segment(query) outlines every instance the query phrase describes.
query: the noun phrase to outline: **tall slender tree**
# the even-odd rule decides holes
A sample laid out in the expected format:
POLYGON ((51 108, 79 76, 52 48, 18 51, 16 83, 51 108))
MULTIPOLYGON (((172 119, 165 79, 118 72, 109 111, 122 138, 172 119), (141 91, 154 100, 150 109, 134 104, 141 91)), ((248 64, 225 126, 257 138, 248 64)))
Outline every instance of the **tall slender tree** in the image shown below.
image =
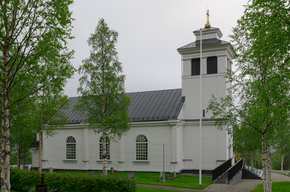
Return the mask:
POLYGON ((9 167, 10 163, 10 108, 17 103, 40 90, 44 86, 49 86, 52 84, 57 84, 62 88, 66 79, 71 77, 74 72, 74 69, 69 61, 72 56, 73 52, 68 50, 67 45, 67 39, 71 39, 71 13, 68 6, 74 1, 68 0, 0 0, 0 68, 2 119, 1 129, 2 131, 2 141, 1 164, 2 168, 1 177, 1 186, 2 192, 10 191, 10 171, 9 167), (49 65, 45 74, 44 64, 49 65), (15 88, 21 84, 23 88, 15 88))
POLYGON ((285 153, 290 152, 290 133, 289 122, 288 120, 285 124, 277 125, 279 130, 280 131, 276 132, 275 139, 276 139, 273 143, 273 148, 282 153, 281 161, 281 171, 283 174, 283 167, 284 163, 285 153))
POLYGON ((84 75, 79 79, 80 83, 80 87, 78 87, 78 93, 82 93, 76 109, 82 111, 86 117, 86 123, 88 123, 89 128, 93 128, 98 133, 102 133, 102 143, 103 175, 107 175, 107 164, 106 141, 110 142, 119 138, 130 129, 129 124, 131 120, 128 115, 128 108, 130 104, 130 97, 127 96, 124 91, 124 87, 125 75, 122 75, 122 68, 121 64, 118 60, 117 53, 115 46, 117 42, 118 33, 114 30, 110 30, 104 20, 105 19, 100 19, 94 33, 88 38, 88 43, 92 48, 89 58, 83 60, 83 65, 79 66, 78 73, 84 75))
POLYGON ((251 128, 260 135, 261 139, 264 192, 268 192, 272 191, 271 170, 271 156, 270 147, 271 141, 274 141, 275 133, 280 132, 279 126, 274 125, 287 121, 290 109, 290 99, 289 95, 290 89, 289 83, 290 79, 290 57, 289 48, 290 40, 289 29, 290 25, 289 18, 289 13, 290 5, 288 0, 250 0, 247 5, 243 16, 238 22, 237 27, 233 28, 232 42, 234 43, 234 48, 237 54, 235 58, 237 63, 237 71, 234 73, 228 73, 227 77, 232 85, 229 90, 234 93, 219 101, 212 99, 208 109, 213 111, 213 116, 221 120, 216 122, 221 127, 222 123, 228 123, 232 125, 234 129, 239 129, 242 123, 251 128), (243 104, 236 106, 233 104, 234 98, 240 98, 243 104), (244 109, 250 112, 250 117, 245 113, 244 109))

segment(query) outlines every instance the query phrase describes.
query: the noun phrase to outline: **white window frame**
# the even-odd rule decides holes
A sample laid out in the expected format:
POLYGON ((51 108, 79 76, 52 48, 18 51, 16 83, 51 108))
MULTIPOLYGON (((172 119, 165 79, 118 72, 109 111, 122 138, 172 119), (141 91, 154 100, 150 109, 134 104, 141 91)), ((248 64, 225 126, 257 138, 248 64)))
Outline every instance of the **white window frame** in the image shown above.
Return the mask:
MULTIPOLYGON (((108 139, 106 139, 106 146, 107 160, 112 160, 110 158, 111 156, 110 151, 111 153, 110 146, 110 142, 109 144, 108 139)), ((98 154, 99 160, 103 160, 101 157, 102 151, 101 147, 102 143, 101 139, 102 141, 102 139, 102 135, 99 140, 99 156, 98 154)))
POLYGON ((71 135, 67 137, 66 136, 65 145, 65 160, 76 160, 77 158, 77 142, 76 137, 75 137, 71 135), (75 141, 75 158, 73 159, 68 159, 67 156, 67 146, 68 142, 67 141, 69 137, 73 137, 75 141))
POLYGON ((135 157, 134 157, 136 161, 149 161, 149 145, 148 136, 147 136, 143 134, 140 134, 136 136, 134 144, 135 144, 134 151, 135 157), (147 145, 147 149, 146 153, 147 151, 146 155, 147 159, 139 159, 141 158, 137 159, 138 152, 137 154, 137 150, 137 140, 139 136, 143 136, 145 137, 147 141, 145 142, 138 142, 139 143, 146 143, 147 145))

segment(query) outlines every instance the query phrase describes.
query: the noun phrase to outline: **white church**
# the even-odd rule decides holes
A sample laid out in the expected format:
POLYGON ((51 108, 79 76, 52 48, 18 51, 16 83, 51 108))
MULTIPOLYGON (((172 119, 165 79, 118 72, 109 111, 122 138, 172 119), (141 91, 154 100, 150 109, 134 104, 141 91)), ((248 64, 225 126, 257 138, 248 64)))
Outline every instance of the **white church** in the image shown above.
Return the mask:
MULTIPOLYGON (((220 39, 223 35, 219 28, 211 27, 208 22, 202 30, 193 31, 197 40, 177 49, 182 61, 181 65, 182 87, 177 89, 127 93, 131 98, 131 105, 129 109, 129 115, 132 120, 130 131, 119 140, 107 144, 108 162, 108 168, 113 167, 117 171, 135 171, 160 172, 163 168, 163 144, 165 148, 165 171, 181 173, 188 172, 199 172, 200 150, 202 148, 202 173, 211 173, 211 170, 226 160, 233 156, 232 139, 228 132, 225 124, 223 130, 219 130, 214 125, 216 121, 211 120, 211 113, 206 113, 206 109, 213 94, 218 98, 227 96, 227 85, 225 76, 228 68, 230 71, 234 53, 231 44, 220 39), (200 66, 200 42, 202 38, 202 67, 200 66), (202 103, 200 99, 200 79, 202 79, 202 103), (200 137, 200 116, 202 120, 202 137, 200 137), (202 76, 200 72, 200 68, 202 68, 202 76)), ((42 169, 47 169, 51 167, 55 170, 102 170, 101 144, 101 134, 97 134, 84 123, 84 119, 77 113, 72 112, 74 105, 78 102, 78 97, 71 97, 70 108, 66 110, 66 115, 70 117, 69 123, 62 128, 58 128, 55 136, 46 138, 43 134, 42 169)), ((38 151, 39 143, 37 140, 30 146, 33 151, 32 167, 38 167, 38 151)))

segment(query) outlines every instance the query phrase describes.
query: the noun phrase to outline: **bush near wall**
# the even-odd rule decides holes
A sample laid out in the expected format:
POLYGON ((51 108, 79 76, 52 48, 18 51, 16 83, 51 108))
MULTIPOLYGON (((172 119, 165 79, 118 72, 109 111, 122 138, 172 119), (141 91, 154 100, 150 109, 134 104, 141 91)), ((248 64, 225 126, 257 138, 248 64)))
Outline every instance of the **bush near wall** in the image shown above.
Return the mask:
MULTIPOLYGON (((109 191, 124 192, 122 191, 132 192, 136 191, 136 183, 135 179, 130 179, 125 176, 117 175, 112 175, 104 176, 98 175, 80 174, 76 175, 51 173, 44 173, 44 184, 47 184, 50 190, 54 189, 58 189, 58 191, 65 192, 96 191, 96 192, 101 191, 109 191)), ((20 191, 27 192, 28 188, 32 186, 37 184, 41 184, 41 173, 34 171, 30 171, 20 170, 16 168, 11 168, 10 176, 11 188, 20 191)))

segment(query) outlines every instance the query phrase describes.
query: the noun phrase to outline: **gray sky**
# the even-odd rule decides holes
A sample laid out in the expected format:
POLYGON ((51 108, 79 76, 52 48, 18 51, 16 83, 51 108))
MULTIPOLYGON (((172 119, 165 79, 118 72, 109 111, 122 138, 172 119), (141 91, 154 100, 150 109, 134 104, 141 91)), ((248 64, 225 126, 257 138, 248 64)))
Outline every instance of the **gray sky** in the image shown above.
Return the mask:
MULTIPOLYGON (((191 32, 205 26, 206 20, 206 6, 209 10, 211 27, 219 27, 223 34, 222 40, 230 41, 229 36, 238 19, 242 16, 244 9, 242 5, 246 5, 248 0, 146 0, 75 0, 74 5, 71 6, 71 10, 75 19, 73 22, 74 27, 72 33, 75 38, 69 42, 69 48, 75 50, 74 58, 71 62, 77 70, 81 64, 83 59, 88 58, 91 49, 87 43, 87 39, 94 31, 100 18, 104 18, 110 29, 116 30, 119 34, 117 48, 119 59, 123 67, 123 72, 126 76, 125 87, 125 92, 131 92, 181 88, 181 58, 176 49, 195 40, 195 35, 191 32)), ((79 85, 78 79, 81 76, 76 72, 73 78, 68 80, 65 90, 65 94, 71 97, 78 96, 76 89, 79 85)))

